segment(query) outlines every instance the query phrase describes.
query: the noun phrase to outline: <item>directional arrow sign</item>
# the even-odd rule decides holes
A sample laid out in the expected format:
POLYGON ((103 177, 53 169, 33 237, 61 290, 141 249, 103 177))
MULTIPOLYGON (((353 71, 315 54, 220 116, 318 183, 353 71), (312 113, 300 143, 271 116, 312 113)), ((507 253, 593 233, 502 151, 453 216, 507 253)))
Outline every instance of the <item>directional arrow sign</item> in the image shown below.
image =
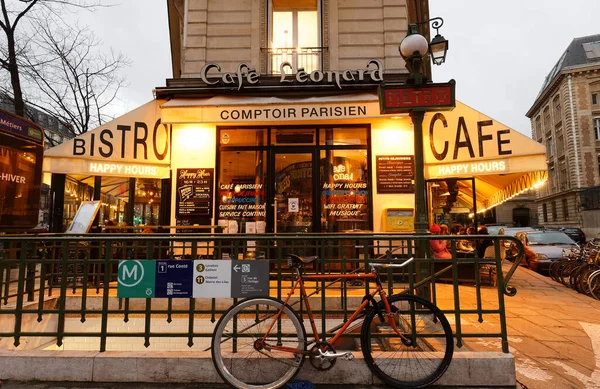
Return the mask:
POLYGON ((233 268, 234 271, 237 272, 239 271, 240 267, 238 265, 234 265, 233 268))

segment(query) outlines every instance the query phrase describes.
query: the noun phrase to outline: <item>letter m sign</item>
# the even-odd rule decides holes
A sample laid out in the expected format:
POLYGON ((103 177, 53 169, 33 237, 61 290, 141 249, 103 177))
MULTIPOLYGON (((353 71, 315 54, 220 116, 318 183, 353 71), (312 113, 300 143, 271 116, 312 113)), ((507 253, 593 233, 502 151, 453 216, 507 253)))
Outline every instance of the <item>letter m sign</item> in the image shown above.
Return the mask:
POLYGON ((150 298, 155 296, 155 285, 156 261, 123 260, 119 261, 117 295, 120 298, 150 298))

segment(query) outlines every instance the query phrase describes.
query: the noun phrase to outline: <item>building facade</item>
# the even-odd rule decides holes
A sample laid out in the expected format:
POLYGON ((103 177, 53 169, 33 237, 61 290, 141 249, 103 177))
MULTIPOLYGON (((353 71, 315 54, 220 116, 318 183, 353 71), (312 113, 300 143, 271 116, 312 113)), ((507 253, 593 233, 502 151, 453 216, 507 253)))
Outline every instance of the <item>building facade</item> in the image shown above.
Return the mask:
MULTIPOLYGON (((266 0, 178 1, 168 1, 173 77, 154 90, 156 99, 45 154, 45 171, 53 173, 55 196, 63 195, 60 185, 66 175, 108 190, 125 222, 136 225, 153 219, 176 232, 190 226, 212 228, 220 225, 227 233, 335 233, 353 231, 414 233, 415 171, 421 169, 425 178, 429 222, 475 222, 474 214, 486 212, 546 180, 546 158, 543 146, 454 99, 453 81, 424 90, 412 87, 398 45, 406 35, 409 24, 419 23, 422 35, 429 36, 427 1, 379 0, 312 0, 300 1, 266 0), (420 104, 424 101, 452 103, 453 111, 428 110, 423 117, 423 150, 415 150, 413 121, 407 113, 397 114, 385 111, 388 104, 420 104), (422 154, 424 166, 416 166, 415 159, 422 154)), ((429 61, 424 61, 423 74, 430 74, 429 61)))
POLYGON ((545 145, 548 159, 548 185, 538 191, 537 203, 539 224, 551 227, 581 227, 588 237, 595 237, 600 231, 600 34, 574 39, 549 73, 533 105, 527 113, 527 117, 531 119, 533 139, 545 145))

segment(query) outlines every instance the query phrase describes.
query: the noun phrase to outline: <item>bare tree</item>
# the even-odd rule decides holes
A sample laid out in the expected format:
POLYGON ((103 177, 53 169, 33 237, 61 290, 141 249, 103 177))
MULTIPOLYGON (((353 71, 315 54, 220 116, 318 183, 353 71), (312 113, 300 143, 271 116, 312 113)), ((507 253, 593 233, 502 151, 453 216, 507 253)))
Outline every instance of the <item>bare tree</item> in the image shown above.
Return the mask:
POLYGON ((15 114, 23 116, 25 112, 25 105, 21 80, 19 57, 27 50, 28 43, 32 37, 27 27, 35 24, 40 20, 61 20, 60 15, 63 10, 70 7, 84 8, 91 9, 101 6, 99 0, 0 0, 0 5, 2 14, 0 18, 0 27, 4 33, 5 41, 0 43, 0 67, 4 69, 9 73, 15 110, 15 114))
POLYGON ((73 27, 61 27, 44 22, 36 27, 36 38, 31 41, 29 45, 35 55, 23 55, 24 62, 23 71, 24 77, 32 87, 29 91, 27 100, 28 104, 44 111, 64 123, 68 123, 72 135, 75 136, 94 128, 112 118, 105 113, 107 107, 113 103, 120 88, 125 85, 125 80, 119 76, 119 69, 129 65, 129 60, 121 54, 110 53, 105 55, 99 50, 100 42, 87 28, 73 27))

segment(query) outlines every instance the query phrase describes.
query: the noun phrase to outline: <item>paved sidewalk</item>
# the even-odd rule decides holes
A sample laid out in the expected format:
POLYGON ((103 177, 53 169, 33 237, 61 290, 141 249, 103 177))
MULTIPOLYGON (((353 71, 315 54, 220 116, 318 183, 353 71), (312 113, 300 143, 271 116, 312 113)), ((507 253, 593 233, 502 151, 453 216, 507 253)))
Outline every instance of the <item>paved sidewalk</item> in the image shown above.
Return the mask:
MULTIPOLYGON (((561 389, 582 388, 589 389, 600 388, 600 301, 578 293, 551 279, 521 267, 515 273, 510 283, 519 290, 515 296, 505 298, 510 351, 515 357, 517 381, 529 389, 561 389)), ((469 347, 475 351, 501 351, 498 342, 481 338, 466 341, 469 347)), ((497 292, 492 289, 484 289, 486 294, 497 292)))

